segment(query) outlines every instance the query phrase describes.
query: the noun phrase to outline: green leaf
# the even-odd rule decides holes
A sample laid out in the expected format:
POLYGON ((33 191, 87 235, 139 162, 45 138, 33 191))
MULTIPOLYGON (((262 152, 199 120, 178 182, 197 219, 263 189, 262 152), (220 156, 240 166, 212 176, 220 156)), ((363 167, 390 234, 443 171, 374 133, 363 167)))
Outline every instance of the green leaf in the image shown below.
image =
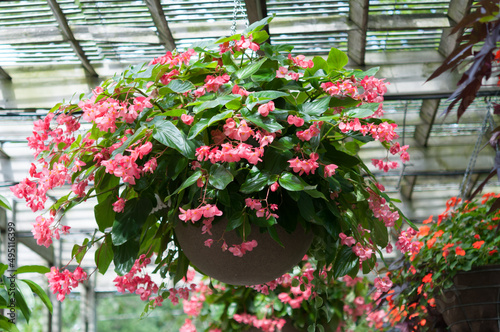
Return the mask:
POLYGON ((184 134, 173 124, 169 120, 164 120, 156 123, 153 133, 153 137, 158 141, 164 145, 175 149, 184 156, 190 159, 195 159, 195 150, 193 145, 188 142, 184 134))
POLYGON ((283 247, 283 244, 279 238, 279 236, 276 229, 275 225, 274 225, 267 227, 269 234, 273 240, 277 242, 279 245, 283 247))
POLYGON ((27 266, 22 266, 17 269, 14 273, 14 274, 29 273, 38 273, 42 274, 49 273, 51 269, 45 266, 37 265, 25 265, 27 266))
POLYGON ((10 204, 8 200, 4 197, 1 194, 0 196, 0 207, 2 207, 6 209, 10 210, 12 209, 10 204))
POLYGON ((34 281, 26 279, 22 279, 31 289, 34 293, 38 295, 49 311, 51 314, 53 311, 53 306, 51 302, 49 297, 42 287, 35 283, 34 281))
POLYGON ((15 282, 16 286, 16 290, 15 294, 16 304, 20 309, 29 324, 30 317, 35 304, 35 299, 32 291, 29 285, 25 281, 21 280, 16 280, 15 282))
POLYGON ((196 105, 193 109, 193 112, 197 114, 198 113, 204 110, 214 108, 218 106, 225 105, 230 102, 236 99, 240 99, 241 97, 240 95, 228 94, 230 95, 221 96, 214 100, 208 100, 196 105))
POLYGON ((242 68, 235 72, 234 75, 239 79, 243 79, 247 78, 256 73, 267 59, 268 58, 263 58, 263 59, 242 68))
POLYGON ((337 255, 334 265, 333 264, 334 278, 336 279, 345 275, 349 273, 358 263, 358 258, 351 248, 346 246, 342 246, 337 255))
POLYGON ((269 175, 263 173, 258 170, 249 173, 244 183, 241 185, 240 190, 243 193, 248 194, 253 192, 257 192, 263 190, 267 184, 269 179, 269 175))
POLYGON ((269 132, 271 133, 275 132, 284 128, 284 127, 279 124, 272 116, 273 115, 268 115, 267 117, 263 117, 258 114, 259 113, 254 113, 252 114, 248 109, 244 108, 241 111, 242 116, 248 121, 251 122, 257 126, 264 129, 269 132))
POLYGON ((384 223, 378 220, 375 220, 374 222, 372 236, 374 243, 383 248, 387 246, 388 242, 388 232, 387 228, 384 224, 384 223))
POLYGON ((188 81, 176 80, 172 80, 172 81, 168 83, 167 87, 171 90, 176 93, 184 93, 188 91, 192 90, 196 88, 192 82, 188 81))
POLYGON ((152 203, 147 197, 140 197, 138 198, 134 198, 126 202, 124 212, 116 214, 111 233, 111 238, 114 245, 119 246, 130 240, 140 235, 142 227, 149 215, 152 209, 152 203))
POLYGON ((348 117, 355 118, 364 118, 373 115, 373 114, 378 108, 380 104, 378 103, 367 103, 369 104, 364 104, 356 108, 350 110, 346 113, 348 117))
POLYGON ((94 206, 94 215, 100 232, 104 232, 106 228, 113 226, 114 219, 116 214, 112 207, 112 203, 116 201, 116 200, 112 195, 108 195, 105 200, 94 206))
POLYGON ((210 120, 208 124, 208 126, 210 126, 219 121, 226 119, 230 117, 234 114, 234 111, 229 110, 222 113, 216 115, 210 118, 210 120))
POLYGON ((217 189, 221 190, 225 189, 228 184, 234 180, 233 176, 223 165, 219 164, 215 164, 211 166, 208 180, 211 185, 217 189))
POLYGON ((113 251, 114 255, 113 260, 115 267, 115 272, 121 276, 129 272, 138 256, 139 251, 140 247, 140 243, 138 238, 127 241, 127 242, 122 245, 118 246, 113 246, 113 251))
POLYGON ((254 92, 250 95, 254 98, 260 102, 266 102, 282 97, 287 96, 290 94, 282 91, 267 90, 265 91, 260 91, 254 92))
POLYGON ((18 328, 16 327, 14 323, 11 322, 8 318, 4 316, 0 316, 0 329, 1 331, 14 332, 19 332, 18 328))
POLYGON ((257 31, 252 34, 252 42, 259 44, 265 42, 269 37, 267 31, 263 30, 261 31, 257 31))
POLYGON ((355 78, 358 79, 362 79, 366 76, 370 77, 373 76, 379 71, 380 67, 372 67, 366 71, 362 71, 356 70, 354 73, 355 78))
POLYGON ((210 119, 208 118, 204 118, 192 125, 188 134, 188 139, 192 139, 196 137, 197 135, 208 127, 210 119))
POLYGON ((180 281, 186 274, 189 267, 189 260, 186 256, 182 251, 179 251, 177 261, 177 266, 174 279, 173 282, 175 286, 179 280, 180 281))
POLYGON ((201 170, 198 170, 185 180, 180 187, 175 190, 166 200, 172 196, 180 192, 186 188, 191 186, 192 185, 197 182, 197 181, 202 175, 203 174, 201 170))
POLYGON ((309 195, 314 198, 321 198, 325 200, 327 200, 323 193, 317 190, 313 189, 314 190, 305 190, 305 192, 309 195))
POLYGON ((291 173, 287 172, 283 172, 281 176, 279 178, 279 184, 285 189, 291 191, 295 191, 310 190, 315 189, 315 186, 311 186, 306 183, 302 178, 298 177, 291 173))
POLYGON ((328 109, 331 97, 323 97, 325 98, 318 99, 312 102, 309 102, 301 104, 298 108, 300 113, 302 113, 306 114, 310 116, 320 116, 328 109))
POLYGON ((104 275, 106 272, 114 256, 112 248, 111 236, 107 233, 103 242, 100 247, 96 250, 94 259, 97 267, 100 273, 104 275))
MULTIPOLYGON (((0 263, 0 276, 4 276, 3 275, 8 268, 8 265, 6 264, 0 263)), ((1 290, 1 286, 0 288, 1 290)))
POLYGON ((328 65, 330 71, 335 70, 339 70, 346 66, 348 62, 348 58, 346 54, 343 52, 335 48, 332 48, 329 53, 327 61, 328 65))
POLYGON ((242 34, 247 35, 255 31, 259 31, 263 29, 264 27, 270 23, 275 16, 275 14, 271 15, 273 16, 269 16, 262 19, 258 21, 253 23, 244 30, 242 34))

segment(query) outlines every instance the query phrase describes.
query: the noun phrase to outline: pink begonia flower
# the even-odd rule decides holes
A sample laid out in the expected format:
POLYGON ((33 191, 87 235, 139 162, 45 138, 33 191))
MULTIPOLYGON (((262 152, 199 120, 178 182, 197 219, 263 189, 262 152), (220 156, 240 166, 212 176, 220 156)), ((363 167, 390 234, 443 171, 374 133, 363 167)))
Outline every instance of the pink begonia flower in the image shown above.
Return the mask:
POLYGON ((210 248, 214 241, 213 239, 206 239, 208 240, 204 241, 204 245, 210 248))
POLYGON ((288 75, 292 80, 298 81, 301 76, 303 76, 303 74, 301 73, 289 72, 288 75))
POLYGON ((195 332, 197 331, 195 326, 192 324, 192 320, 187 318, 186 317, 185 322, 179 330, 179 332, 195 332))
POLYGON ((352 237, 347 237, 344 233, 340 233, 339 236, 341 239, 341 243, 342 245, 346 245, 350 247, 354 245, 356 242, 354 238, 352 237))
POLYGON ((124 209, 126 201, 122 198, 118 198, 118 200, 112 204, 113 208, 113 209, 116 213, 120 213, 124 211, 124 209))
POLYGON ((279 67, 279 68, 276 72, 276 78, 285 78, 286 74, 288 73, 288 69, 285 67, 279 67))
POLYGON ((236 84, 232 89, 232 94, 238 94, 245 97, 249 95, 251 93, 245 89, 241 87, 240 87, 236 84))
POLYGON ((274 182, 270 187, 270 189, 273 193, 274 192, 279 188, 279 186, 278 182, 274 182))
POLYGON ((194 117, 186 114, 182 114, 181 116, 181 120, 187 125, 191 125, 194 119, 194 117))
POLYGON ((52 238, 54 235, 52 228, 50 227, 54 220, 54 217, 46 218, 40 216, 36 216, 36 221, 33 225, 32 233, 37 241, 37 245, 42 245, 48 248, 52 243, 52 238))
POLYGON ((252 209, 257 210, 261 209, 262 207, 262 205, 258 199, 246 198, 245 201, 246 206, 247 206, 252 209))
POLYGON ((374 286, 379 290, 383 292, 388 292, 391 288, 393 284, 391 280, 390 280, 388 276, 386 276, 382 278, 377 277, 374 281, 374 286))
POLYGON ((362 262, 370 258, 373 253, 373 251, 371 248, 365 247, 360 243, 359 242, 353 247, 352 248, 353 252, 359 257, 360 261, 361 262, 362 262))
POLYGON ((261 105, 258 107, 258 111, 261 116, 266 117, 268 116, 269 112, 274 111, 275 107, 275 106, 273 101, 269 101, 268 103, 261 105))
POLYGON ((154 172, 157 167, 157 159, 154 157, 152 158, 144 164, 143 169, 142 167, 142 172, 144 173, 148 172, 150 173, 154 173, 154 172))
POLYGON ((325 166, 324 173, 325 178, 333 176, 335 174, 335 170, 339 167, 338 166, 334 164, 330 164, 325 166))
POLYGON ((66 269, 64 271, 60 272, 58 268, 52 266, 50 272, 44 275, 48 278, 49 286, 54 295, 57 293, 57 300, 64 301, 66 295, 70 293, 72 289, 77 287, 81 283, 87 279, 87 274, 81 267, 77 267, 73 273, 66 269))
POLYGON ((246 141, 250 136, 254 134, 254 132, 248 125, 245 120, 242 120, 239 125, 237 130, 239 137, 242 141, 246 141))
POLYGON ((294 125, 298 127, 301 127, 304 123, 304 119, 301 118, 293 115, 289 115, 287 119, 287 121, 290 125, 294 125))

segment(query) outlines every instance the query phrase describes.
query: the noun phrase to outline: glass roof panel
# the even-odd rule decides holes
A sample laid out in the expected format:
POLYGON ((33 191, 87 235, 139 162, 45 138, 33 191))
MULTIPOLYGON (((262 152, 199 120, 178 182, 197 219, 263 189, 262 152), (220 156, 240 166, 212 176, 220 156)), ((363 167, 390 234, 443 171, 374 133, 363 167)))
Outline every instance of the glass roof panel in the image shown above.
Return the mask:
POLYGON ((267 1, 267 10, 269 14, 275 14, 279 16, 348 16, 349 10, 349 1, 332 0, 328 1, 297 1, 275 0, 267 1))
POLYGON ((450 0, 438 1, 440 0, 417 0, 413 1, 399 0, 369 0, 370 10, 370 14, 372 15, 417 14, 446 14, 449 6, 450 0))
POLYGON ((368 31, 366 39, 366 51, 411 51, 431 49, 438 49, 442 33, 441 29, 419 29, 417 30, 380 31, 368 31))
POLYGON ((38 26, 53 26, 58 25, 49 6, 46 1, 37 1, 25 0, 23 1, 0 1, 0 27, 13 27, 38 26))
MULTIPOLYGON (((207 22, 222 21, 232 21, 234 14, 234 1, 232 0, 206 1, 208 0, 193 1, 185 0, 181 1, 169 0, 162 0, 161 3, 167 19, 170 22, 184 22, 203 21, 207 22)), ((246 19, 246 15, 240 11, 237 12, 237 18, 242 20, 246 19)), ((245 11, 245 2, 241 0, 243 11, 245 11)))

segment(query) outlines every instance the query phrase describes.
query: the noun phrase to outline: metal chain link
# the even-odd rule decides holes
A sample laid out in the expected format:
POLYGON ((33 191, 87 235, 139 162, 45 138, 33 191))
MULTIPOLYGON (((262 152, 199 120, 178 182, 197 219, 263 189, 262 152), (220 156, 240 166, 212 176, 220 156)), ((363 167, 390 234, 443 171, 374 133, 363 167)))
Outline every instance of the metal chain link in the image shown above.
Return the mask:
POLYGON ((478 136, 475 146, 461 184, 459 189, 460 197, 464 200, 466 199, 465 195, 466 195, 469 189, 470 184, 471 180, 471 174, 475 166, 479 152, 482 148, 481 147, 482 140, 489 126, 490 130, 494 128, 494 121, 491 115, 491 107, 492 109, 490 98, 487 101, 487 111, 480 130, 478 136))
MULTIPOLYGON (((241 13, 245 18, 246 14, 245 11, 241 2, 241 0, 234 0, 233 18, 230 32, 230 36, 236 34, 236 30, 238 17, 238 13, 241 13)), ((248 21, 246 18, 245 22, 245 26, 248 27, 248 21)))

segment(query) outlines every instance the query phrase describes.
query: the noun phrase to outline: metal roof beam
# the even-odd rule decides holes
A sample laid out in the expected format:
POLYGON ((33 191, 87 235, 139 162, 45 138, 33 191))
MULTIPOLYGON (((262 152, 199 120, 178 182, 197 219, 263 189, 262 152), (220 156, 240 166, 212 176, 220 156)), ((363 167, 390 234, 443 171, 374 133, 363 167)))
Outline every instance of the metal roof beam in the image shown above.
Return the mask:
MULTIPOLYGON (((251 24, 260 20, 266 17, 267 15, 267 8, 266 1, 264 0, 245 0, 245 3, 247 15, 249 23, 250 24, 251 24)), ((269 34, 269 26, 267 26, 263 29, 265 29, 268 34, 269 34)))
POLYGON ((165 16, 160 0, 144 0, 149 10, 155 25, 161 42, 167 51, 171 51, 176 48, 175 41, 172 34, 165 16))
POLYGON ((414 188, 416 183, 417 177, 416 175, 412 176, 404 176, 404 180, 402 181, 400 190, 403 197, 408 200, 411 200, 414 188))
MULTIPOLYGON (((470 13, 470 9, 472 4, 472 0, 451 0, 449 6, 448 12, 448 16, 453 26, 460 21, 467 15, 470 13)), ((459 42, 458 38, 463 35, 464 29, 461 29, 455 33, 451 35, 450 34, 452 27, 447 27, 449 28, 444 28, 442 33, 439 47, 439 51, 442 55, 447 56, 457 47, 459 42)))
POLYGON ((429 138, 439 107, 440 99, 427 99, 422 101, 422 105, 420 111, 420 117, 423 123, 416 127, 415 134, 415 139, 418 144, 423 147, 427 147, 429 138))
POLYGON ((2 68, 0 66, 0 79, 11 80, 12 80, 12 79, 8 73, 2 68))
POLYGON ((75 52, 76 56, 78 57, 87 73, 91 76, 97 77, 98 75, 94 69, 90 62, 87 58, 81 46, 74 36, 72 31, 69 26, 66 18, 59 5, 56 0, 47 0, 47 1, 56 19, 64 37, 68 41, 75 52))
POLYGON ((349 17, 356 27, 356 28, 348 32, 348 57, 360 66, 365 66, 366 37, 369 14, 369 0, 349 0, 349 17))

